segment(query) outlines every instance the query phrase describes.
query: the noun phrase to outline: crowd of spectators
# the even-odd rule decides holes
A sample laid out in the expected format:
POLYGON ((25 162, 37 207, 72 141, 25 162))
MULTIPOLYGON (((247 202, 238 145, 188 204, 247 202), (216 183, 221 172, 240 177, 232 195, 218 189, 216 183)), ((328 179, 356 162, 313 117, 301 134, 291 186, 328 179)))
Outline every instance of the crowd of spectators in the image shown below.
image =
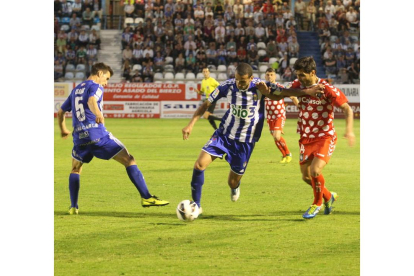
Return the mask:
MULTIPOLYGON (((155 73, 169 70, 167 64, 172 65, 174 72, 190 72, 197 74, 205 67, 217 67, 224 64, 228 69, 227 76, 233 77, 235 68, 239 62, 246 62, 252 65, 254 69, 258 69, 260 63, 277 59, 271 65, 284 80, 289 81, 295 78, 289 59, 298 57, 300 47, 307 47, 298 43, 297 31, 315 31, 319 35, 321 51, 327 75, 340 81, 352 83, 359 78, 359 14, 360 0, 296 0, 291 11, 291 0, 126 0, 124 4, 125 18, 141 19, 139 23, 127 24, 122 33, 122 61, 123 77, 126 81, 137 82, 153 82, 155 73), (139 70, 132 70, 135 64, 139 64, 139 70)), ((70 4, 65 0, 55 0, 55 68, 64 67, 68 63, 79 63, 92 64, 96 59, 96 50, 99 50, 99 38, 97 32, 84 27, 93 25, 94 19, 102 15, 101 0, 77 0, 70 4), (70 17, 69 30, 60 31, 59 19, 70 17)))
POLYGON ((99 28, 102 15, 101 0, 76 0, 72 1, 62 0, 54 0, 54 80, 58 81, 65 76, 67 65, 70 64, 75 67, 79 64, 83 64, 85 68, 85 78, 90 72, 90 68, 97 60, 97 56, 100 45, 99 28))
MULTIPOLYGON (((300 46, 297 40, 297 31, 316 31, 320 34, 322 55, 324 56, 333 36, 344 42, 342 52, 336 48, 332 56, 323 59, 329 75, 340 75, 342 63, 341 59, 345 60, 346 67, 359 68, 359 42, 351 39, 347 42, 346 37, 350 29, 359 27, 359 0, 331 1, 310 1, 296 0, 294 6, 294 14, 291 10, 291 4, 289 0, 209 0, 159 0, 151 1, 138 0, 127 3, 125 16, 144 19, 137 24, 130 24, 123 31, 122 37, 123 53, 123 76, 126 81, 139 81, 152 82, 155 72, 163 72, 166 64, 172 64, 175 72, 186 72, 200 73, 205 66, 216 67, 221 64, 233 68, 240 62, 247 62, 257 69, 260 62, 268 62, 270 58, 278 58, 272 65, 284 80, 291 80, 295 77, 289 61, 292 57, 298 57, 300 46), (134 64, 142 65, 141 70, 132 70, 134 64), (326 35, 325 29, 332 33, 326 35)), ((230 68, 227 77, 233 76, 230 68)))
POLYGON ((321 48, 321 53, 328 78, 334 78, 336 83, 355 83, 356 80, 359 80, 360 54, 359 19, 360 1, 342 0, 333 1, 328 0, 324 7, 319 7, 315 19, 315 26, 319 36, 319 40, 321 48))

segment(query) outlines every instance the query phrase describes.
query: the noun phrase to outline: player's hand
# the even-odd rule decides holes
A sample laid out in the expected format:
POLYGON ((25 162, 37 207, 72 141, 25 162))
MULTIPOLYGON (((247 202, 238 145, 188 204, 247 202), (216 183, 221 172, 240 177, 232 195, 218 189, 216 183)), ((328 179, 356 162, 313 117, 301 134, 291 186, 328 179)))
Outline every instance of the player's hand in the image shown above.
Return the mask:
POLYGON ((188 140, 190 133, 191 135, 192 128, 188 126, 182 129, 183 140, 188 140))
POLYGON ((313 97, 321 97, 324 92, 325 85, 321 84, 317 84, 305 90, 305 93, 313 97))
POLYGON ((104 119, 103 115, 100 115, 96 116, 96 123, 100 124, 100 123, 104 124, 104 119))
POLYGON ((70 133, 70 131, 66 130, 62 130, 61 135, 61 136, 63 139, 67 139, 70 133))
POLYGON ((344 138, 346 138, 348 141, 348 145, 352 147, 353 145, 354 147, 355 141, 355 135, 352 131, 351 133, 345 133, 344 138))
POLYGON ((261 82, 256 83, 256 86, 261 93, 261 94, 265 95, 265 96, 270 94, 270 88, 268 87, 267 86, 265 82, 261 81, 261 82))

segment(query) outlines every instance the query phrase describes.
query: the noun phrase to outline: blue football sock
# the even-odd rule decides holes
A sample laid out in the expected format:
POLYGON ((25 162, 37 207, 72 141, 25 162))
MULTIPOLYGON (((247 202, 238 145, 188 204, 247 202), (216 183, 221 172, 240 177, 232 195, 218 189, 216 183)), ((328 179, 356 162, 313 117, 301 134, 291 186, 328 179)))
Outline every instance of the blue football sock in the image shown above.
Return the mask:
POLYGON ((193 174, 191 183, 192 197, 193 199, 199 207, 201 206, 200 203, 202 190, 202 186, 204 183, 204 170, 202 171, 198 170, 194 168, 193 170, 193 174))
POLYGON ((71 203, 71 208, 74 207, 78 208, 78 197, 80 186, 80 175, 75 173, 71 173, 69 177, 69 188, 71 203))
POLYGON ((139 169, 138 169, 137 165, 132 165, 126 168, 129 177, 132 182, 140 193, 141 197, 147 199, 151 197, 151 195, 149 192, 143 176, 139 169))

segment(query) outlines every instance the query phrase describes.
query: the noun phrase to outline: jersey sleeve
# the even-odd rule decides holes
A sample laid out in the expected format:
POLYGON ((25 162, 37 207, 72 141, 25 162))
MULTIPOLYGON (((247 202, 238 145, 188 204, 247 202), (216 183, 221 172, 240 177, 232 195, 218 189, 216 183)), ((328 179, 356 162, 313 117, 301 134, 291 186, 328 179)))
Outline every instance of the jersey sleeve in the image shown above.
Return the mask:
POLYGON ((71 98, 72 93, 65 101, 61 106, 61 109, 66 112, 70 112, 72 109, 71 103, 73 102, 71 100, 72 96, 71 98))
POLYGON ((325 95, 326 97, 331 99, 333 104, 338 107, 339 107, 343 104, 348 102, 348 100, 344 93, 339 89, 335 87, 330 85, 326 85, 325 88, 325 95))
POLYGON ((97 85, 91 85, 88 90, 87 95, 88 100, 90 97, 94 96, 97 101, 101 98, 103 93, 103 89, 100 85, 96 84, 97 85))
POLYGON ((298 79, 293 80, 295 81, 289 83, 287 86, 287 88, 298 89, 300 88, 300 81, 299 83, 298 79))
POLYGON ((210 94, 210 95, 208 99, 209 102, 212 103, 216 102, 221 98, 226 96, 228 90, 228 86, 227 84, 223 84, 219 86, 210 94))

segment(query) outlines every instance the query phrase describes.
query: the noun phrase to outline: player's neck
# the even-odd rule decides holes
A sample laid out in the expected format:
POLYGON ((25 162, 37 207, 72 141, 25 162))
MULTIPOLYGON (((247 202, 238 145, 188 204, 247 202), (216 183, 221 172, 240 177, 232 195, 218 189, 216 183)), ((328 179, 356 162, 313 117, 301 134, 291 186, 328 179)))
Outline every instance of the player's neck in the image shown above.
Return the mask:
POLYGON ((96 76, 91 75, 87 80, 91 80, 96 83, 98 83, 98 77, 96 76))

